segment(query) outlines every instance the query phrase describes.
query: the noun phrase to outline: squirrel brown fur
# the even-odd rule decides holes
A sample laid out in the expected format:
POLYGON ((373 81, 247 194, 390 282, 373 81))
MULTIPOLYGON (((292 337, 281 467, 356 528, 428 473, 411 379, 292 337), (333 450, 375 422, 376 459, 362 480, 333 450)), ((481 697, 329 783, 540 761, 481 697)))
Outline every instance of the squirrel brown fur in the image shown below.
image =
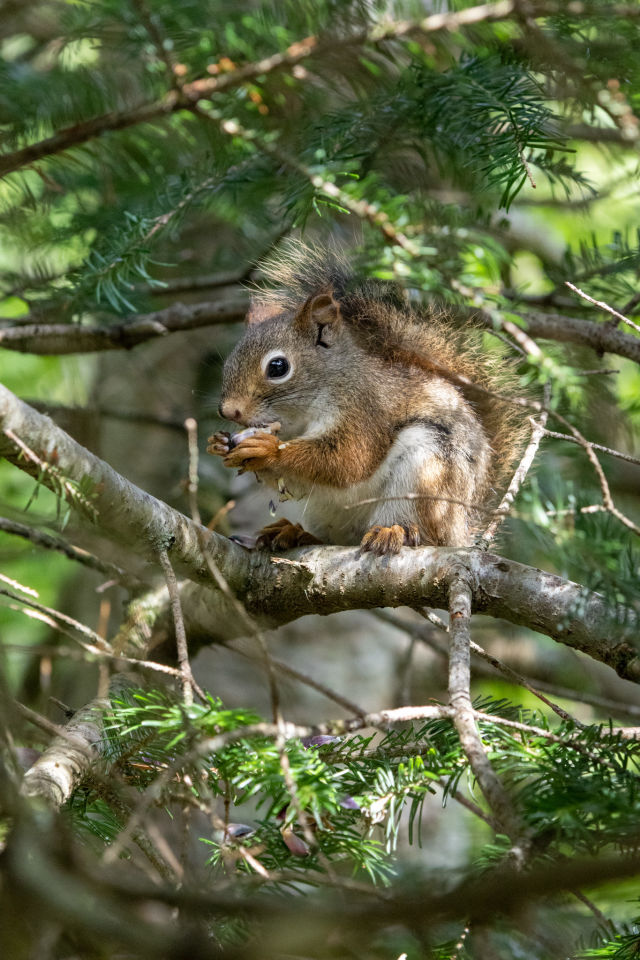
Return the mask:
POLYGON ((472 322, 460 327, 444 310, 411 308, 398 285, 354 277, 343 255, 293 242, 275 259, 262 266, 262 274, 274 287, 259 291, 252 302, 244 335, 225 363, 220 413, 249 429, 233 438, 222 432, 210 438, 209 452, 223 455, 225 465, 251 471, 283 494, 303 501, 304 528, 282 519, 264 528, 261 543, 282 549, 313 542, 356 544, 377 554, 395 553, 405 544, 466 546, 493 503, 507 468, 519 451, 527 420, 517 408, 495 395, 513 393, 516 380, 507 360, 493 361, 480 350, 482 333, 472 322))

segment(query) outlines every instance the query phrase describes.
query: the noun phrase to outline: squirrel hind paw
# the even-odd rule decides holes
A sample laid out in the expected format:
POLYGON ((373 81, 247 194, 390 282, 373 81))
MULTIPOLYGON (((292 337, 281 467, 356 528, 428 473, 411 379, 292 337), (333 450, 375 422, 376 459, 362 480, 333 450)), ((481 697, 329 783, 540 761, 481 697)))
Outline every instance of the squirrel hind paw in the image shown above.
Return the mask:
POLYGON ((267 525, 259 532, 256 547, 263 549, 269 549, 279 551, 285 551, 296 547, 316 545, 322 542, 313 535, 304 530, 300 524, 295 524, 285 518, 281 518, 267 525))
POLYGON ((378 556, 393 555, 398 553, 403 545, 418 546, 420 542, 420 534, 416 524, 395 524, 391 526, 375 525, 369 529, 362 539, 360 546, 362 551, 371 552, 378 556))

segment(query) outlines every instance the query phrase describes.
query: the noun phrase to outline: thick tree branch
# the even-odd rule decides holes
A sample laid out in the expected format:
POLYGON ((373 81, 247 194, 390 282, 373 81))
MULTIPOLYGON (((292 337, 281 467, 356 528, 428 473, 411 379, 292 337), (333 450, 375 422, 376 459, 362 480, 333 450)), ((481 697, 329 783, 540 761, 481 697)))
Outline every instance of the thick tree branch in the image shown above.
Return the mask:
MULTIPOLYGON (((102 719, 105 712, 110 706, 110 700, 100 697, 78 710, 45 751, 25 773, 22 789, 23 794, 30 797, 41 797, 54 807, 59 807, 68 799, 75 788, 98 758, 103 737, 102 719)), ((111 692, 115 695, 131 685, 131 681, 122 676, 115 676, 111 682, 111 692)))
MULTIPOLYGON (((181 598, 193 655, 195 645, 246 635, 247 628, 233 601, 213 582, 209 567, 202 554, 201 542, 233 593, 260 627, 275 627, 311 613, 327 614, 345 610, 390 606, 447 607, 447 583, 454 565, 463 562, 475 582, 472 610, 534 629, 611 666, 624 678, 640 681, 640 658, 634 644, 638 626, 637 614, 627 608, 607 604, 604 597, 550 573, 479 551, 428 547, 403 549, 398 556, 382 560, 347 547, 314 547, 296 551, 286 558, 247 550, 203 528, 135 486, 72 439, 69 435, 0 385, 0 430, 11 430, 49 463, 55 458, 58 472, 77 483, 88 477, 93 481, 91 500, 101 533, 155 563, 159 547, 168 548, 174 569, 194 582, 182 585, 181 598)), ((55 489, 55 481, 39 465, 24 459, 19 447, 5 435, 0 435, 0 455, 55 489)))

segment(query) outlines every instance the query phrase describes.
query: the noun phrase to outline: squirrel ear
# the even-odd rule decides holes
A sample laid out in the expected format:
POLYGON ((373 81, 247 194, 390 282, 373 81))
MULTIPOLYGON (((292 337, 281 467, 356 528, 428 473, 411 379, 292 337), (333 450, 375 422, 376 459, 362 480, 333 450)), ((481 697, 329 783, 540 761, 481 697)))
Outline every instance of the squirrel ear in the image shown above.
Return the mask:
POLYGON ((282 307, 276 303, 252 300, 250 304, 248 312, 246 316, 246 321, 247 325, 255 325, 261 323, 270 318, 282 313, 282 307))
POLYGON ((302 315, 306 322, 316 326, 318 331, 317 338, 317 344, 327 347, 331 346, 335 340, 341 318, 340 305, 331 292, 318 295, 308 301, 302 315))

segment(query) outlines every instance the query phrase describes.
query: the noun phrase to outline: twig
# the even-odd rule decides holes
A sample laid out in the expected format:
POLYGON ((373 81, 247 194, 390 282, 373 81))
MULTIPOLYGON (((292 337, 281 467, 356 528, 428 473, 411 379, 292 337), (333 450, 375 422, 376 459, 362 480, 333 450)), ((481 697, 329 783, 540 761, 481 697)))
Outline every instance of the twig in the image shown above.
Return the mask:
MULTIPOLYGON (((178 669, 157 661, 139 659, 109 652, 87 644, 81 644, 82 649, 89 653, 99 660, 108 660, 115 663, 123 663, 137 668, 150 670, 180 679, 182 675, 178 669)), ((67 647, 55 646, 15 644, 3 644, 3 650, 31 656, 66 657, 76 660, 84 658, 81 650, 67 647)), ((51 624, 59 630, 58 626, 52 619, 51 624)))
POLYGON ((603 368, 599 369, 581 369, 575 371, 577 376, 607 376, 620 374, 620 369, 608 368, 603 368))
POLYGON ((603 469, 594 451, 593 444, 582 435, 572 424, 555 410, 552 415, 568 428, 577 441, 584 449, 595 470, 601 489, 603 504, 607 510, 631 531, 640 536, 640 528, 620 511, 615 505, 612 498, 608 482, 603 469))
POLYGON ((236 504, 235 500, 231 499, 221 506, 210 519, 207 525, 207 530, 211 531, 215 531, 223 519, 229 512, 235 508, 236 504))
POLYGON ((449 627, 442 618, 441 618, 431 610, 424 607, 417 607, 416 612, 433 625, 447 633, 449 632, 449 627))
POLYGON ((40 547, 60 552, 69 558, 88 567, 99 571, 129 586, 141 584, 137 577, 114 564, 103 560, 83 549, 74 546, 63 539, 44 533, 26 525, 0 516, 0 531, 9 534, 21 537, 40 547))
POLYGON ((453 952, 449 958, 449 960, 458 960, 460 953, 464 947, 467 938, 470 932, 470 926, 468 923, 464 928, 459 939, 454 948, 453 952))
MULTIPOLYGON (((513 683, 526 689, 544 703, 563 720, 580 727, 581 723, 558 704, 549 699, 528 679, 518 673, 502 661, 488 652, 481 646, 470 639, 470 650, 513 683)), ((444 646, 434 644, 433 639, 423 626, 407 622, 386 611, 377 611, 376 616, 395 627, 431 647, 436 649, 438 653, 445 655, 446 651, 444 646)), ((416 611, 423 615, 423 611, 416 611)))
MULTIPOLYGON (((208 565, 218 584, 231 599, 234 605, 247 624, 259 648, 267 673, 270 691, 272 715, 277 731, 275 740, 284 782, 309 847, 319 847, 303 807, 297 795, 297 786, 293 777, 286 749, 285 723, 281 713, 279 694, 274 666, 264 636, 246 610, 231 591, 227 582, 204 547, 204 540, 202 540, 202 551, 208 565)), ((198 470, 197 423, 192 417, 185 422, 189 444, 189 481, 188 488, 192 516, 197 529, 201 531, 200 515, 197 502, 198 470)), ((322 851, 318 848, 318 855, 329 876, 333 876, 332 868, 322 851)))
POLYGON ((194 418, 189 417, 184 422, 184 427, 187 433, 188 447, 188 481, 187 490, 192 520, 199 528, 201 525, 201 517, 198 504, 198 448, 197 423, 194 418))
POLYGON ((164 574, 170 600, 170 605, 174 622, 178 662, 181 675, 181 683, 183 699, 187 706, 193 704, 193 690, 206 703, 206 696, 193 677, 189 657, 186 633, 180 599, 180 593, 176 577, 169 559, 167 550, 163 547, 158 550, 158 558, 164 574))
POLYGON ((13 579, 8 577, 3 574, 0 574, 0 581, 6 584, 10 587, 36 599, 39 599, 39 594, 35 589, 26 586, 13 579))
MULTIPOLYGON (((111 647, 107 640, 82 623, 59 611, 22 596, 4 587, 0 587, 0 595, 5 596, 46 616, 52 620, 58 625, 63 624, 87 639, 101 652, 111 652, 111 647)), ((59 628, 69 635, 68 631, 61 627, 59 628)), ((75 638, 75 634, 71 633, 71 637, 75 638)))
POLYGON ((65 738, 71 738, 71 742, 75 744, 75 738, 66 732, 64 727, 57 724, 18 701, 14 699, 13 706, 17 713, 44 732, 52 736, 65 738))
MULTIPOLYGON (((625 357, 640 363, 640 340, 631 334, 627 334, 608 324, 580 319, 562 314, 554 313, 529 312, 521 316, 525 331, 531 337, 574 343, 589 347, 598 353, 610 353, 625 357)), ((479 318, 488 330, 494 330, 496 318, 493 313, 468 309, 463 312, 479 318)))
POLYGON ((269 683, 273 717, 275 723, 279 714, 279 698, 274 669, 264 636, 244 606, 231 589, 226 579, 206 548, 205 537, 200 520, 200 514, 197 500, 198 478, 198 460, 197 423, 192 417, 185 421, 188 438, 189 464, 189 492, 190 508, 203 557, 218 587, 230 601, 241 619, 246 625, 250 634, 256 641, 266 668, 269 683))
POLYGON ((521 486, 525 479, 532 465, 540 444, 548 417, 546 409, 540 416, 539 423, 530 418, 532 429, 531 438, 515 471, 508 488, 495 512, 494 517, 479 540, 479 549, 487 550, 498 529, 508 514, 521 486))
POLYGON ((500 327, 514 339, 525 355, 533 358, 538 361, 542 360, 543 356, 543 352, 536 342, 530 337, 526 331, 513 322, 503 317, 500 317, 500 327))
POLYGON ((604 310, 614 317, 619 321, 623 322, 640 334, 640 326, 633 321, 604 302, 594 299, 569 281, 565 281, 565 285, 571 289, 583 299, 604 310))
POLYGON ((587 907, 605 930, 610 934, 615 931, 615 925, 611 919, 607 918, 597 906, 579 889, 572 889, 570 892, 581 902, 587 907))
MULTIPOLYGON (((640 458, 634 457, 629 454, 602 445, 592 441, 588 441, 593 449, 605 453, 622 460, 638 465, 640 465, 640 458)), ((544 435, 583 446, 581 442, 577 437, 557 432, 551 431, 545 428, 544 435)))
POLYGON ((512 855, 516 863, 520 864, 525 860, 528 844, 509 797, 489 761, 476 726, 470 694, 470 639, 471 591, 466 570, 461 566, 449 581, 450 618, 449 696, 454 713, 454 721, 462 746, 479 786, 493 813, 512 843, 512 855))
MULTIPOLYGON (((365 711, 358 705, 313 677, 272 656, 271 661, 276 670, 290 677, 311 688, 337 704, 349 713, 358 716, 365 716, 365 711)), ((252 661, 257 659, 253 654, 230 645, 228 649, 252 661)))
MULTIPOLYGON (((575 690, 558 686, 537 678, 526 677, 514 670, 510 666, 488 652, 472 640, 471 649, 473 653, 491 665, 494 669, 499 670, 508 681, 523 687, 547 704, 561 719, 568 719, 579 727, 581 723, 574 717, 553 701, 547 701, 541 695, 541 691, 560 698, 590 705, 607 711, 633 717, 640 717, 640 705, 606 698, 580 690, 575 690)), ((372 611, 374 616, 415 637, 444 658, 447 654, 446 644, 436 640, 431 631, 426 631, 421 625, 408 622, 385 610, 372 611)), ((433 614, 435 624, 441 630, 448 632, 446 624, 433 614)), ((425 610, 415 609, 422 616, 426 616, 425 610)))

